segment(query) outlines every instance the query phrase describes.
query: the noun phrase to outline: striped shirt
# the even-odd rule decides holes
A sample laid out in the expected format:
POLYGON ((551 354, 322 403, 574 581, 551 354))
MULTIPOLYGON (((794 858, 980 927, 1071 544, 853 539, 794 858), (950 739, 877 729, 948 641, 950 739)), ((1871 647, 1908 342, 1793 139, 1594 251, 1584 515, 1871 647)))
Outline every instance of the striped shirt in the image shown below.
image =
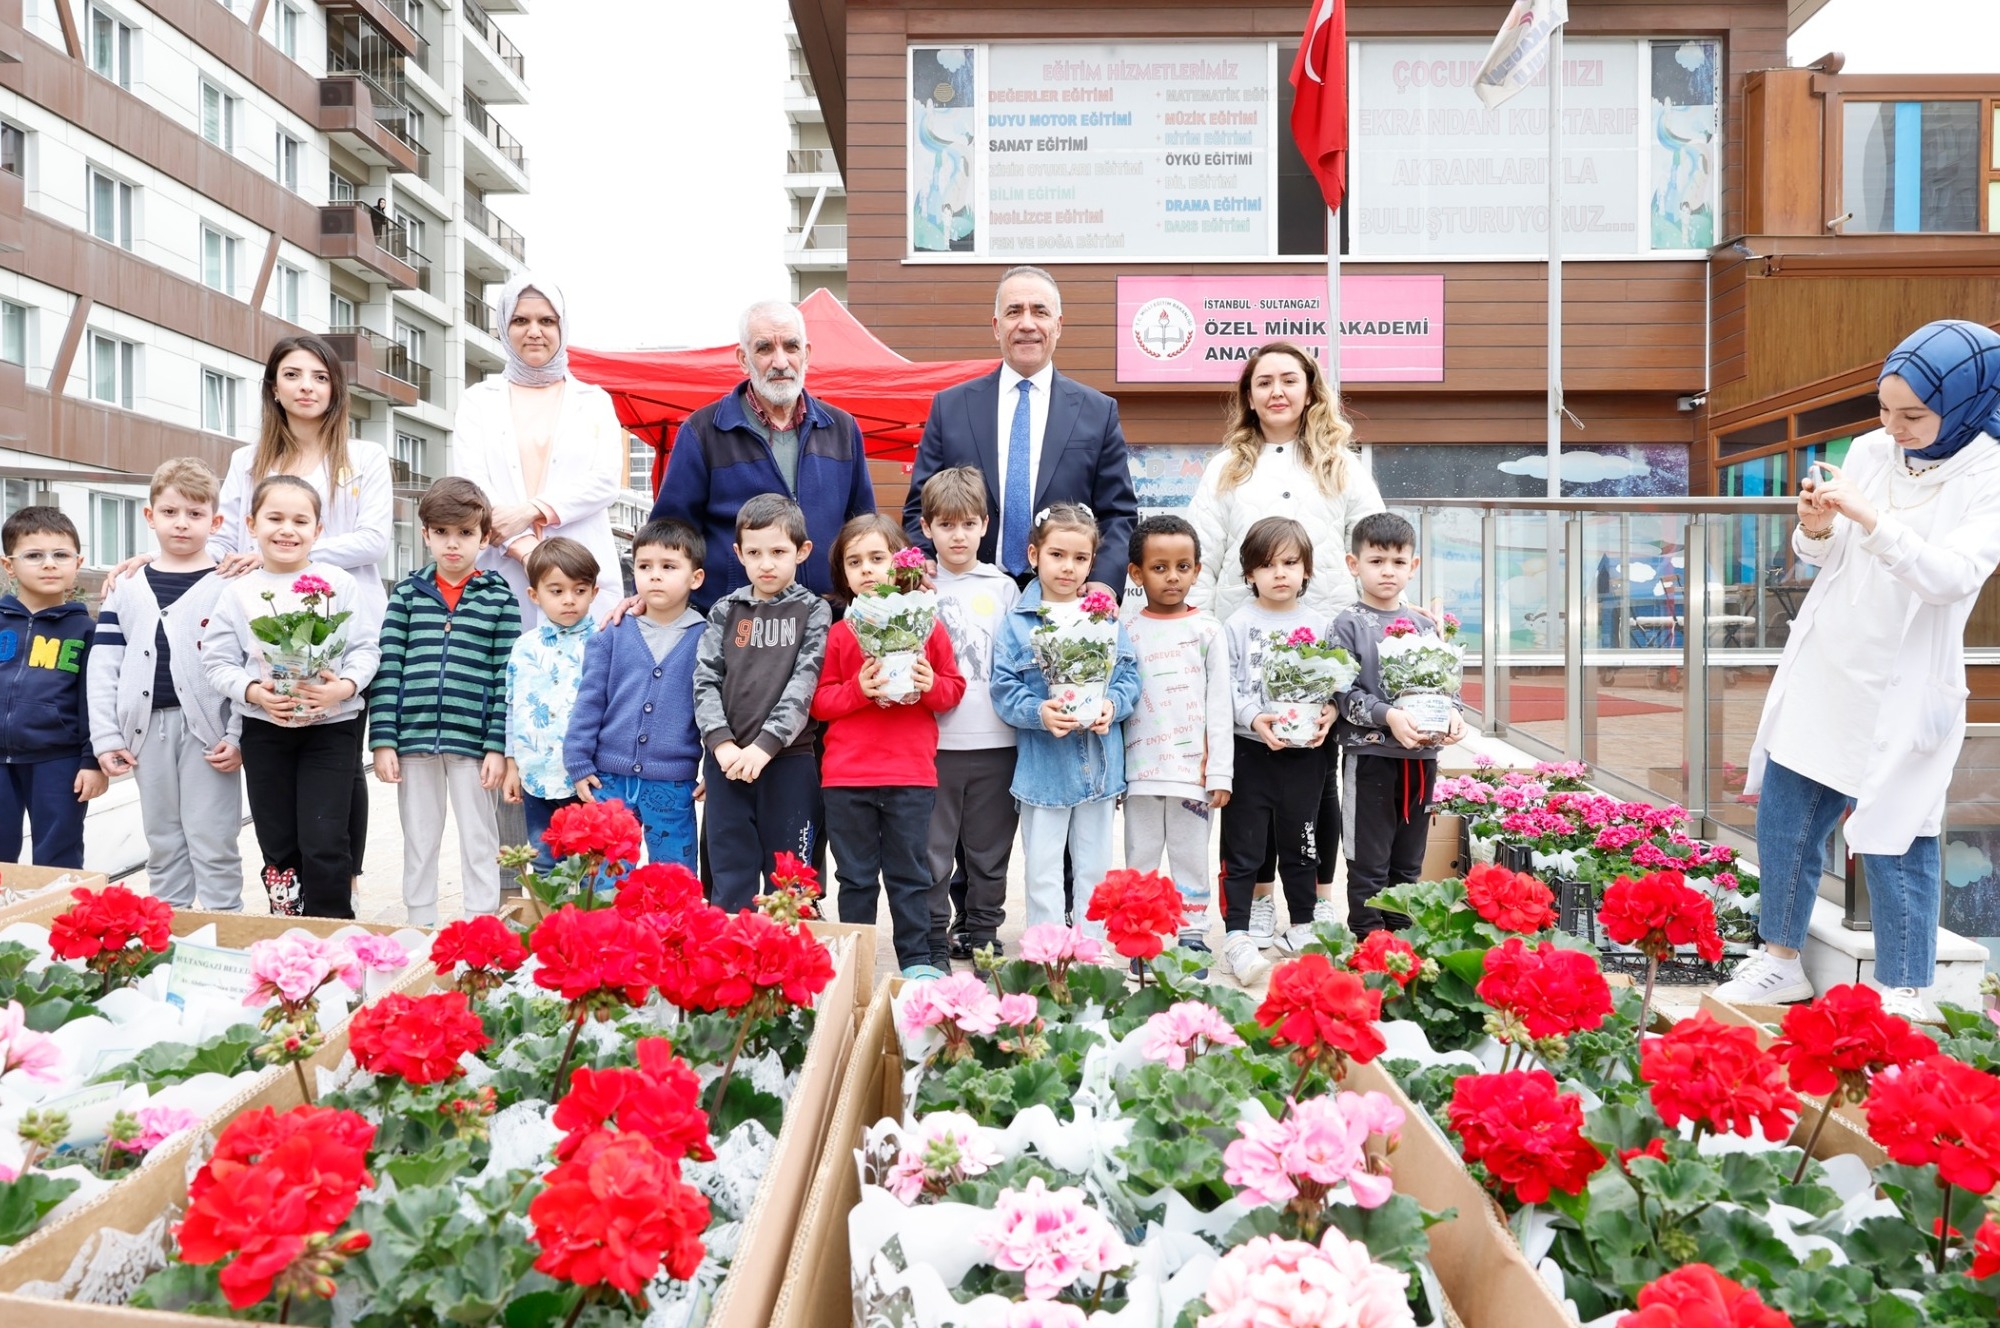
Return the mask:
POLYGON ((426 567, 399 582, 390 596, 381 633, 381 664, 369 692, 370 748, 407 752, 456 754, 476 758, 506 750, 506 667, 522 625, 514 593, 498 571, 478 571, 465 585, 455 609, 448 608, 437 585, 434 567, 426 567))

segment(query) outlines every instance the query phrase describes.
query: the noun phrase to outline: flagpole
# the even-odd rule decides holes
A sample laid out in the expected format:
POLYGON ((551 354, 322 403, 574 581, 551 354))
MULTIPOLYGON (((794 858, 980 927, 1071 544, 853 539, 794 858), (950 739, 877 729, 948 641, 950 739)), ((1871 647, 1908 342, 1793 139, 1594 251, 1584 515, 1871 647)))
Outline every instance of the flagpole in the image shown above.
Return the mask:
POLYGON ((1562 334, 1561 125, 1564 73, 1564 27, 1560 22, 1551 31, 1549 56, 1548 195, 1549 202, 1547 294, 1547 388, 1546 421, 1547 497, 1561 498, 1560 454, 1563 413, 1562 362, 1562 334))
POLYGON ((1331 389, 1337 394, 1341 384, 1341 363, 1339 330, 1341 305, 1339 235, 1340 209, 1329 209, 1327 217, 1328 270, 1327 277, 1326 323, 1328 342, 1328 353, 1324 368, 1331 389))

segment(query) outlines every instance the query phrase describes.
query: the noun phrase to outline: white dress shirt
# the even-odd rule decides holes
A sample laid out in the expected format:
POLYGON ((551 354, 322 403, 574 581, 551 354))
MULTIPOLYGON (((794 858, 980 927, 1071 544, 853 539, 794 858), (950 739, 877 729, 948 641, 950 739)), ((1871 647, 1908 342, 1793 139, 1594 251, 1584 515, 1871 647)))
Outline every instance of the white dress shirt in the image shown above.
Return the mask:
MULTIPOLYGON (((1006 486, 1014 415, 1019 403, 1018 385, 1024 377, 1003 361, 1000 371, 997 417, 998 473, 988 481, 994 484, 1000 510, 999 529, 1005 530, 1006 486)), ((1037 492, 1054 372, 1052 361, 1026 380, 1032 384, 1028 397, 1031 412, 1029 427, 1030 452, 1028 473, 1030 500, 1037 492)))

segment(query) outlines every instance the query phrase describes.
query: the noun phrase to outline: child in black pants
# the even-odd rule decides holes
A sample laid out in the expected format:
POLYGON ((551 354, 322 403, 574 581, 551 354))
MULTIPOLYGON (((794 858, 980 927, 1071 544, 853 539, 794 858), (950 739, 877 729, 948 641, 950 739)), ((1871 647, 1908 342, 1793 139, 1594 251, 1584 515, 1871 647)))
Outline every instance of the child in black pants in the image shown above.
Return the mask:
POLYGON ((1429 826, 1428 804, 1437 781, 1437 747, 1463 740, 1464 726, 1455 711, 1448 734, 1427 737, 1385 693, 1380 671, 1380 646, 1391 624, 1404 619, 1421 635, 1436 636, 1439 629, 1426 614, 1402 604, 1403 593, 1418 567, 1415 532, 1405 518, 1380 512, 1357 522, 1347 563, 1360 589, 1360 600, 1335 618, 1333 640, 1353 656, 1360 670, 1352 689, 1339 695, 1339 741, 1344 751, 1343 838, 1347 853, 1348 926, 1356 936, 1407 925, 1407 918, 1374 909, 1368 902, 1388 887, 1416 881, 1421 872, 1429 826))

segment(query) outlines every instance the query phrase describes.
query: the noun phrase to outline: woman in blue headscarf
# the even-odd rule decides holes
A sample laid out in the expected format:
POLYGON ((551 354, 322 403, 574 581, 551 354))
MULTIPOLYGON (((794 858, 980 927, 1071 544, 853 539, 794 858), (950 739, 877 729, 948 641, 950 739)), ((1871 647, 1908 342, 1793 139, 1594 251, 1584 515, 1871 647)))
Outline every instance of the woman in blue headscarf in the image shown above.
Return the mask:
POLYGON ((1941 825, 1946 795, 1963 737, 1966 697, 1962 636, 1974 603, 2000 558, 2000 337, 1976 323, 1952 320, 1928 323, 1891 352, 1878 379, 1881 429, 1854 440, 1843 468, 1821 463, 1801 485, 1792 545, 1799 559, 1820 569, 1796 619, 1767 697, 1752 753, 1746 792, 1758 793, 1757 834, 1762 888, 1759 933, 1766 947, 1746 960, 1716 994, 1728 1000, 1768 1003, 1808 1000, 1815 994, 1800 961, 1816 899, 1828 838, 1845 811, 1847 850, 1862 855, 1872 908, 1876 954, 1874 980, 1888 1009, 1910 1018, 1936 1018, 1921 990, 1932 984, 1939 910, 1941 825))

